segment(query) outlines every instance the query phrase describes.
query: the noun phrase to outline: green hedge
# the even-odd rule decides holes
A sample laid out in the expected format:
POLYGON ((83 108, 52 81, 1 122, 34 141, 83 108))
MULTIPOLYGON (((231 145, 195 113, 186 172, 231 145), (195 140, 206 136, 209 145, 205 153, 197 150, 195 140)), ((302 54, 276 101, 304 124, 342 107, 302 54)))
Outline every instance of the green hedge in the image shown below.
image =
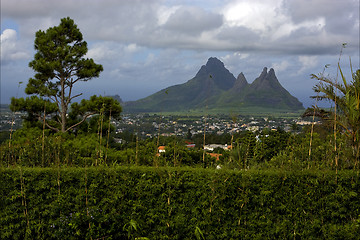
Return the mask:
POLYGON ((237 171, 184 168, 121 167, 111 168, 21 168, 0 168, 0 239, 140 239, 144 237, 151 239, 338 239, 360 239, 360 184, 359 173, 354 171, 340 171, 337 176, 333 171, 313 171, 293 172, 269 171, 237 171))

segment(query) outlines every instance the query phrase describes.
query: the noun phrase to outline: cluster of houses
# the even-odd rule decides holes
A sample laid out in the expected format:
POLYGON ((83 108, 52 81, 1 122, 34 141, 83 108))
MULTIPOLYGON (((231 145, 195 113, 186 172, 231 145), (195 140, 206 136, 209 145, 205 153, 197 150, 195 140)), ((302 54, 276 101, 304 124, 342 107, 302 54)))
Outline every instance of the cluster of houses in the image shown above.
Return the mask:
POLYGON ((203 134, 205 128, 207 133, 214 133, 220 135, 228 133, 232 134, 241 131, 260 131, 265 128, 276 130, 279 127, 287 131, 291 131, 294 124, 301 126, 303 126, 310 123, 300 119, 278 118, 280 119, 264 117, 240 117, 234 121, 228 116, 217 116, 199 117, 197 120, 196 117, 176 116, 143 115, 141 114, 135 115, 125 114, 120 121, 112 122, 116 127, 118 132, 128 131, 137 132, 144 137, 153 137, 159 134, 163 136, 185 136, 189 134, 194 135, 199 134, 203 134))

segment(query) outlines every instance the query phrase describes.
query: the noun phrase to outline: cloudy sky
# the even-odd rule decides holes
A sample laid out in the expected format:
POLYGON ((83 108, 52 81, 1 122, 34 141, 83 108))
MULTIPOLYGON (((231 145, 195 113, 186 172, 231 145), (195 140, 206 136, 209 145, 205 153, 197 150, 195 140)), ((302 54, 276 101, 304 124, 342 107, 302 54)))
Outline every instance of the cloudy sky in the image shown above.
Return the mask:
POLYGON ((236 78, 241 71, 250 83, 259 75, 264 67, 273 68, 281 84, 307 106, 314 103, 308 97, 313 94, 312 88, 316 81, 309 78, 310 73, 320 73, 326 64, 331 64, 326 73, 332 78, 336 79, 336 68, 342 44, 347 42, 347 47, 342 51, 341 62, 344 71, 350 74, 349 57, 355 70, 359 67, 359 0, 75 0, 1 0, 1 103, 9 103, 11 96, 25 96, 24 89, 28 79, 35 74, 28 66, 34 55, 34 39, 36 31, 59 25, 61 18, 69 16, 78 26, 88 44, 89 49, 87 56, 102 64, 104 69, 99 78, 77 85, 76 90, 88 97, 95 94, 102 95, 120 95, 124 101, 140 99, 169 86, 183 83, 192 78, 209 57, 218 57, 236 78), (19 86, 19 82, 25 82, 19 86))

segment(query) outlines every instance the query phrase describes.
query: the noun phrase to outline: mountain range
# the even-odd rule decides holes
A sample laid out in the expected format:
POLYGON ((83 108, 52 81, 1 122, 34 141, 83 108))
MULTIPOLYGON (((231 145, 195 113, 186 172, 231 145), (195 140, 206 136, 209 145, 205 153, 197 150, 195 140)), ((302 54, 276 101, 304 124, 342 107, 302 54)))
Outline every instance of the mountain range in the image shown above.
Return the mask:
POLYGON ((205 111, 203 110, 218 112, 238 112, 255 110, 264 112, 281 111, 293 112, 304 109, 302 103, 295 97, 290 94, 286 89, 282 87, 275 74, 274 68, 269 70, 265 67, 258 78, 256 78, 250 85, 242 72, 236 77, 229 71, 219 59, 212 57, 200 69, 194 77, 185 83, 168 87, 140 100, 128 102, 124 103, 124 112, 172 112, 195 111, 205 111))

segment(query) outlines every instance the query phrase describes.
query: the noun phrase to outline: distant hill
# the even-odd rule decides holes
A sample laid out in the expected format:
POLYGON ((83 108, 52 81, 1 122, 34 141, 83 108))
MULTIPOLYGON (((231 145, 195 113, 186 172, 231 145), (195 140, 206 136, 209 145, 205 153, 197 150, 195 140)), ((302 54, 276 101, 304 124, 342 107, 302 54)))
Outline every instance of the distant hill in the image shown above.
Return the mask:
POLYGON ((224 112, 240 112, 244 110, 258 109, 260 111, 271 111, 275 109, 279 111, 297 111, 303 109, 303 105, 284 88, 280 84, 273 69, 268 70, 265 67, 259 77, 250 84, 247 81, 243 73, 240 73, 236 79, 218 58, 209 58, 206 64, 202 66, 195 76, 184 84, 175 85, 162 90, 145 98, 135 101, 124 103, 124 112, 166 112, 197 111, 206 109, 209 111, 224 112))

